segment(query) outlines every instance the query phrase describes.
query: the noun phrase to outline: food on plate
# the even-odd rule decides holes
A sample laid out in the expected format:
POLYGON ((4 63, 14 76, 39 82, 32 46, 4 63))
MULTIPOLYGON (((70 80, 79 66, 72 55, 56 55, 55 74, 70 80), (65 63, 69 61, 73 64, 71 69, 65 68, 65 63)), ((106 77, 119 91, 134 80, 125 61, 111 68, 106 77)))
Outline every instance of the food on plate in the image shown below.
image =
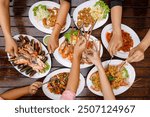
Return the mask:
MULTIPOLYGON (((117 66, 111 65, 109 65, 109 67, 105 69, 106 75, 109 81, 112 88, 113 89, 117 89, 122 86, 126 86, 129 85, 128 81, 129 75, 127 70, 124 66, 119 72, 118 68, 118 64, 117 66)), ((92 83, 92 84, 91 88, 96 91, 101 91, 101 85, 99 76, 98 71, 96 72, 91 75, 90 79, 92 83)))
MULTIPOLYGON (((85 37, 81 36, 79 36, 79 31, 77 30, 71 30, 71 31, 66 33, 65 35, 65 39, 60 46, 58 50, 59 53, 61 54, 62 58, 70 60, 72 62, 73 57, 74 47, 78 40, 85 37)), ((87 58, 86 54, 88 53, 84 52, 82 53, 81 64, 91 64, 91 61, 87 58)), ((87 49, 96 49, 94 45, 94 41, 92 39, 88 41, 87 44, 87 49)))
MULTIPOLYGON (((45 5, 39 4, 39 5, 33 8, 34 15, 38 21, 42 21, 43 26, 46 28, 53 28, 55 26, 58 14, 58 11, 59 9, 55 7, 51 8, 47 8, 47 6, 45 5)), ((62 31, 64 29, 63 27, 62 31)))
POLYGON ((69 73, 63 72, 64 73, 60 73, 58 74, 53 76, 50 80, 47 86, 50 92, 56 94, 61 94, 65 91, 68 79, 69 75, 69 73))
POLYGON ((37 73, 45 73, 48 69, 49 71, 50 66, 47 62, 48 59, 45 54, 45 50, 44 52, 42 49, 41 43, 37 42, 33 39, 32 38, 31 42, 27 36, 24 36, 20 35, 19 38, 19 40, 17 40, 18 50, 18 56, 16 56, 10 57, 10 60, 14 66, 17 66, 20 71, 20 72, 24 72, 31 77, 37 73))
POLYGON ((84 24, 85 27, 89 27, 89 25, 93 25, 96 21, 100 21, 106 18, 108 13, 109 13, 110 10, 109 9, 108 5, 105 4, 104 1, 100 0, 96 2, 94 6, 85 8, 79 11, 78 13, 77 22, 77 26, 80 27, 84 24))
MULTIPOLYGON (((131 48, 132 48, 134 43, 132 38, 129 33, 124 31, 123 29, 122 32, 123 46, 118 50, 121 51, 121 50, 125 52, 129 52, 131 48)), ((109 32, 106 33, 106 38, 108 42, 110 41, 112 36, 112 31, 111 33, 109 32)))

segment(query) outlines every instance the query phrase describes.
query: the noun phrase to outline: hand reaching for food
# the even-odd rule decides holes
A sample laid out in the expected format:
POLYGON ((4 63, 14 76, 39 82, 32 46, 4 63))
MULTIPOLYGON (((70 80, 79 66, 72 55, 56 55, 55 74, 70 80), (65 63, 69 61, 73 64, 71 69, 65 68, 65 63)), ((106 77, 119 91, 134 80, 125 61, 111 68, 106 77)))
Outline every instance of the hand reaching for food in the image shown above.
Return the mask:
POLYGON ((87 42, 85 37, 81 37, 77 43, 76 44, 74 48, 74 55, 78 57, 81 57, 82 53, 86 48, 86 44, 87 42))
POLYGON ((52 34, 49 39, 48 42, 48 46, 47 44, 49 52, 49 53, 53 53, 59 46, 59 41, 58 38, 60 37, 54 34, 52 34))
POLYGON ((28 89, 29 93, 29 94, 33 95, 37 93, 38 89, 41 87, 42 83, 43 82, 35 82, 29 86, 29 91, 28 89))
POLYGON ((109 43, 108 50, 111 56, 115 55, 120 48, 122 47, 123 43, 123 41, 121 33, 120 34, 118 33, 114 33, 113 32, 112 37, 109 43))
POLYGON ((96 48, 96 50, 92 49, 89 49, 86 51, 88 59, 95 65, 98 66, 101 64, 100 53, 100 46, 99 49, 97 47, 95 43, 94 44, 96 48))
POLYGON ((127 61, 130 63, 134 62, 138 62, 144 59, 144 47, 143 46, 139 44, 138 46, 134 48, 129 52, 129 57, 128 55, 127 61))
POLYGON ((18 50, 17 45, 13 38, 6 38, 5 41, 5 51, 11 55, 12 56, 17 56, 18 50))

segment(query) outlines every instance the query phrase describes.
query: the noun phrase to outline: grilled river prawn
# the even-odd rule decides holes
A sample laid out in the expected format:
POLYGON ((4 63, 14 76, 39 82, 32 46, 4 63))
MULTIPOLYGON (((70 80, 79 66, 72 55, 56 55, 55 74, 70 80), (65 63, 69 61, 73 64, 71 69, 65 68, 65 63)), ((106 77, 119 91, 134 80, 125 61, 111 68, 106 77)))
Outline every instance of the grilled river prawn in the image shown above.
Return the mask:
POLYGON ((47 66, 46 67, 46 62, 48 58, 45 55, 45 51, 42 51, 42 47, 40 43, 34 41, 34 39, 33 39, 30 41, 27 36, 21 36, 23 35, 19 36, 19 40, 17 40, 18 50, 18 56, 11 57, 10 60, 14 65, 18 67, 18 70, 19 68, 21 72, 24 72, 31 77, 37 73, 41 72, 45 72, 44 71, 47 66))

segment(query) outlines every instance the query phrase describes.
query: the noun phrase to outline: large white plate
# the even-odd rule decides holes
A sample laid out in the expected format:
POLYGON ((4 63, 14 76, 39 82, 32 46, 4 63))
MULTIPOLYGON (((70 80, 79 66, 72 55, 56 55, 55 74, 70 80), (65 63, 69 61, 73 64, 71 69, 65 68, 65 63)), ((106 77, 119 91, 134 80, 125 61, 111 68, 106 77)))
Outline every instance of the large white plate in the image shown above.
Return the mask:
MULTIPOLYGON (((37 78, 35 79, 41 78, 47 75, 49 72, 51 68, 51 59, 50 55, 46 55, 47 59, 48 58, 47 62, 50 66, 49 70, 48 70, 44 73, 37 73, 31 77, 29 78, 37 78)), ((22 35, 23 36, 27 36, 29 40, 35 39, 33 40, 36 42, 37 42, 41 43, 42 47, 42 50, 46 52, 44 53, 48 53, 48 51, 42 43, 35 38, 31 36, 23 34, 18 34, 20 35, 16 35, 13 37, 15 40, 19 40, 19 36, 22 35)), ((25 76, 29 77, 29 75, 26 75, 25 72, 20 72, 20 70, 16 67, 18 66, 14 66, 15 69, 19 72, 25 76)), ((10 58, 9 54, 7 54, 8 58, 10 58)), ((13 65, 11 61, 10 63, 13 65)))
MULTIPOLYGON (((135 71, 132 65, 128 63, 124 66, 127 70, 129 75, 129 76, 128 80, 129 84, 128 86, 122 86, 117 89, 113 89, 114 95, 118 95, 123 93, 129 89, 132 85, 134 83, 135 77, 135 71)), ((91 88, 92 84, 93 85, 90 79, 91 75, 97 71, 97 67, 93 67, 89 73, 88 72, 87 81, 86 82, 88 87, 90 91, 97 95, 102 96, 103 96, 102 92, 100 91, 96 91, 91 88)), ((110 65, 117 65, 121 63, 122 61, 123 60, 119 60, 115 59, 117 60, 113 59, 115 60, 111 60, 110 65)), ((104 61, 102 64, 105 69, 108 65, 109 61, 109 60, 108 61, 104 61)))
MULTIPOLYGON (((129 33, 133 40, 134 46, 133 44, 133 48, 137 46, 140 42, 140 40, 138 36, 133 29, 132 29, 126 25, 122 24, 121 25, 121 29, 124 30, 124 31, 129 33)), ((108 49, 108 43, 106 37, 106 33, 108 32, 112 32, 112 24, 108 24, 108 25, 104 27, 101 34, 101 38, 104 46, 105 46, 106 49, 108 49)), ((123 58, 124 59, 128 57, 129 53, 129 52, 118 51, 115 56, 120 57, 118 58, 123 58)))
MULTIPOLYGON (((42 21, 37 21, 35 15, 34 17, 33 9, 34 7, 39 5, 40 4, 45 5, 49 8, 51 8, 55 7, 60 8, 60 5, 57 3, 49 1, 42 1, 38 2, 32 5, 32 6, 29 11, 29 18, 32 24, 39 30, 46 33, 51 34, 52 33, 52 29, 45 28, 42 23, 42 21)), ((62 31, 60 32, 63 33, 64 32, 70 27, 71 23, 71 19, 69 14, 68 13, 67 17, 65 29, 62 31)))
MULTIPOLYGON (((48 84, 46 84, 42 86, 43 91, 46 96, 50 98, 55 100, 59 100, 61 96, 60 94, 55 94, 50 92, 48 88, 47 89, 48 84)), ((51 73, 44 79, 43 83, 47 82, 54 76, 60 73, 66 72, 70 73, 70 69, 64 68, 54 71, 51 73)), ((85 85, 85 80, 82 74, 80 72, 80 80, 79 84, 76 94, 77 97, 83 90, 85 85)))
MULTIPOLYGON (((58 48, 57 48, 54 53, 55 54, 53 54, 55 58, 58 62, 64 66, 69 67, 71 67, 72 63, 67 59, 63 58, 59 52, 58 53, 58 48)), ((80 67, 81 69, 89 67, 93 65, 94 64, 80 64, 80 67)), ((59 39, 59 47, 60 47, 61 44, 65 41, 65 37, 63 35, 63 37, 59 39)), ((103 54, 103 47, 101 44, 101 49, 100 54, 101 58, 103 54)), ((90 36, 90 39, 98 41, 98 39, 93 36, 90 36)))
MULTIPOLYGON (((85 8, 94 6, 97 0, 91 0, 86 2, 85 2, 81 4, 74 10, 73 15, 73 19, 75 23, 76 27, 77 26, 78 28, 77 23, 78 12, 85 8)), ((100 27, 106 23, 108 19, 109 15, 107 15, 107 17, 105 19, 97 21, 93 29, 94 30, 100 27)), ((88 31, 89 27, 87 27, 86 29, 85 27, 85 31, 88 31)))

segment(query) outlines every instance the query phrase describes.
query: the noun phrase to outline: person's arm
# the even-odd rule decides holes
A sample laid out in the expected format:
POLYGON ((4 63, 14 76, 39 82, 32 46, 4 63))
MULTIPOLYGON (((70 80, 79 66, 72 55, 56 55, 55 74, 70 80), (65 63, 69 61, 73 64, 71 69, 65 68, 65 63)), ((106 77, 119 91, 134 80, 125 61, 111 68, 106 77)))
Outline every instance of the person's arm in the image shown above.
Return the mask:
POLYGON ((86 47, 86 40, 84 39, 80 39, 75 46, 74 50, 73 59, 72 65, 68 80, 66 88, 62 95, 60 99, 63 100, 73 100, 75 97, 76 92, 79 84, 80 72, 80 62, 82 54, 82 53, 86 47))
POLYGON ((122 11, 122 0, 111 0, 110 6, 111 8, 111 18, 112 24, 113 34, 111 40, 110 39, 108 50, 111 56, 115 55, 119 48, 122 47, 123 42, 122 37, 121 31, 121 27, 122 11))
POLYGON ((4 99, 5 100, 15 100, 24 96, 31 94, 32 95, 36 93, 38 89, 38 87, 39 89, 42 83, 40 82, 36 82, 34 83, 30 86, 26 86, 26 87, 19 88, 7 91, 1 94, 0 93, 0 97, 4 99))
POLYGON ((128 55, 127 61, 130 63, 134 62, 138 62, 144 59, 144 53, 150 45, 150 28, 149 30, 144 38, 139 45, 134 48, 129 52, 129 57, 128 55))
POLYGON ((87 55, 87 56, 92 63, 98 68, 98 71, 100 79, 101 87, 103 95, 105 100, 115 100, 115 97, 113 93, 112 89, 110 85, 110 82, 109 82, 107 77, 105 73, 105 71, 102 65, 100 57, 100 49, 98 50, 99 49, 95 50, 88 50, 89 52, 87 53, 93 53, 91 55, 87 55))
POLYGON ((104 100, 115 100, 115 97, 113 93, 112 89, 110 85, 110 82, 109 82, 107 77, 105 73, 105 71, 101 63, 97 66, 100 79, 102 92, 104 97, 104 100))
POLYGON ((60 7, 56 22, 56 23, 53 30, 52 34, 48 42, 48 49, 50 53, 52 53, 56 50, 54 49, 57 49, 59 45, 58 39, 61 31, 63 27, 66 22, 67 15, 69 11, 70 7, 70 3, 68 1, 64 0, 60 0, 60 7))
POLYGON ((75 46, 74 50, 73 59, 71 70, 70 72, 68 81, 66 89, 69 90, 70 90, 76 93, 78 87, 80 74, 80 62, 82 54, 82 53, 86 47, 86 40, 82 39, 80 39, 75 46))
POLYGON ((29 94, 29 86, 26 87, 20 88, 19 88, 8 91, 0 95, 0 97, 1 97, 6 100, 15 100, 23 96, 25 96, 29 94))
POLYGON ((9 5, 10 1, 8 0, 0 0, 0 23, 5 39, 5 51, 11 54, 12 55, 18 54, 17 53, 17 46, 11 35, 10 24, 9 8, 9 5))

